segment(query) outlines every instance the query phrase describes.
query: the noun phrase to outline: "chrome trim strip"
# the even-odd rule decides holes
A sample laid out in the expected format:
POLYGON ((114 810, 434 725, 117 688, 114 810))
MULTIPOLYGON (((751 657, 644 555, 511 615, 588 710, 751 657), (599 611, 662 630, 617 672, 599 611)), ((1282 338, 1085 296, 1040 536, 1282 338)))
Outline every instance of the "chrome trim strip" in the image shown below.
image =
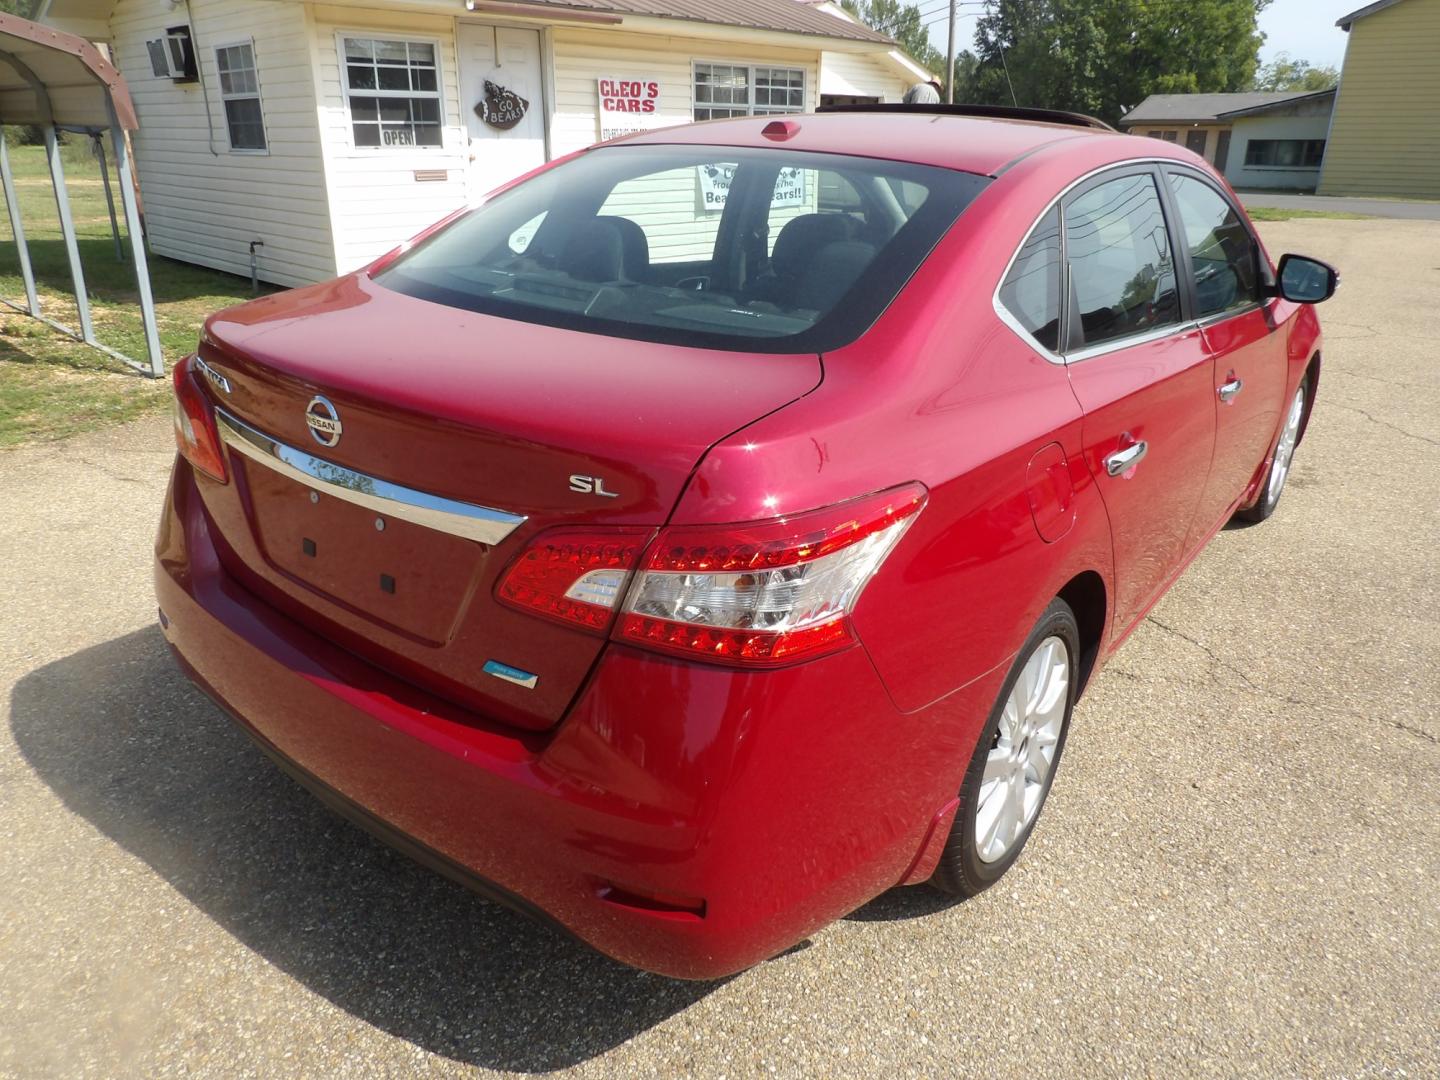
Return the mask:
POLYGON ((1068 353, 1065 358, 1065 363, 1077 363, 1131 347, 1144 344, 1173 336, 1177 336, 1198 331, 1198 324, 1192 320, 1188 322, 1178 322, 1140 333, 1100 342, 1094 345, 1068 353))
POLYGON ((1254 301, 1241 306, 1217 312, 1199 319, 1196 324, 1203 330, 1231 319, 1265 309, 1262 301, 1254 301))
POLYGON ((215 409, 221 440, 236 452, 314 490, 381 514, 489 545, 499 544, 527 519, 523 516, 484 506, 452 500, 381 480, 346 468, 280 442, 219 409, 215 409))

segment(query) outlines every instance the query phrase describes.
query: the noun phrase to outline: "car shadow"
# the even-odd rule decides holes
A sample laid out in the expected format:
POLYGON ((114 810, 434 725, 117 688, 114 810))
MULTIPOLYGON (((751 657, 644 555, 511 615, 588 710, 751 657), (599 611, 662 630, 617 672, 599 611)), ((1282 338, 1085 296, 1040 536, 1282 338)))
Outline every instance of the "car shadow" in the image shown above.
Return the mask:
POLYGON ((68 807, 144 862, 247 947, 349 1013, 432 1053, 490 1068, 536 1073, 576 1065, 618 1045, 704 997, 721 983, 683 983, 629 969, 552 930, 486 901, 397 854, 329 812, 274 767, 227 718, 179 672, 159 631, 150 627, 58 660, 23 677, 12 693, 12 728, 23 757, 68 807))
POLYGON ((964 902, 964 898, 946 893, 923 884, 892 888, 846 916, 846 920, 864 922, 888 922, 927 917, 952 908, 964 902))

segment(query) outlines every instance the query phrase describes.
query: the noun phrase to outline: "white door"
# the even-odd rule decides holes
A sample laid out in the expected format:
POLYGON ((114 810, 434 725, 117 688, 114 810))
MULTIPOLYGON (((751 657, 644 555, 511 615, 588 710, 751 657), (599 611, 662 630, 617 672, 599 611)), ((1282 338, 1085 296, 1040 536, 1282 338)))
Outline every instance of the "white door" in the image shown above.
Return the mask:
POLYGON ((546 162, 544 84, 539 30, 461 23, 457 29, 461 106, 468 128, 467 198, 472 205, 493 188, 546 162))

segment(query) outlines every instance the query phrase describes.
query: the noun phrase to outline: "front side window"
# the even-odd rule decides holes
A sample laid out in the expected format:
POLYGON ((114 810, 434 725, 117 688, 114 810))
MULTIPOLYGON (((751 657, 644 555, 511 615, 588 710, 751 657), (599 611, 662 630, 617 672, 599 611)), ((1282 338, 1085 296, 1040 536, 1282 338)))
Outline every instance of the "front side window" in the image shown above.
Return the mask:
POLYGON ((1083 346, 1091 346, 1177 324, 1181 320, 1175 269, 1159 192, 1149 174, 1119 178, 1099 184, 1076 197, 1064 210, 1066 248, 1074 299, 1078 307, 1083 346))
POLYGON ((783 150, 639 145, 596 149, 500 194, 408 252, 375 277, 383 287, 432 302, 512 319, 626 338, 702 347, 772 352, 813 352, 836 348, 858 337, 890 303, 957 217, 989 181, 973 174, 900 162, 783 150))
POLYGON ((1061 255, 1059 210, 1053 208, 1035 228, 1020 249, 999 291, 1000 302, 1016 322, 1044 348, 1052 352, 1058 351, 1059 341, 1061 255))
POLYGON ((438 147, 442 145, 442 106, 435 44, 426 42, 344 37, 344 76, 355 147, 438 147))
POLYGON ((1298 140, 1294 139, 1272 140, 1252 140, 1246 144, 1245 165, 1253 167, 1291 168, 1319 168, 1324 157, 1325 140, 1298 140))
POLYGON ((1260 300, 1256 248, 1250 234, 1230 204, 1214 189, 1197 178, 1172 174, 1169 180, 1184 231, 1196 287, 1197 315, 1202 318, 1249 305, 1260 300))
POLYGON ((693 72, 693 118, 698 121, 752 115, 802 112, 805 104, 804 69, 707 63, 696 63, 693 72))
POLYGON ((238 151, 259 151, 267 148, 253 43, 247 42, 216 48, 215 54, 228 135, 231 149, 238 151))

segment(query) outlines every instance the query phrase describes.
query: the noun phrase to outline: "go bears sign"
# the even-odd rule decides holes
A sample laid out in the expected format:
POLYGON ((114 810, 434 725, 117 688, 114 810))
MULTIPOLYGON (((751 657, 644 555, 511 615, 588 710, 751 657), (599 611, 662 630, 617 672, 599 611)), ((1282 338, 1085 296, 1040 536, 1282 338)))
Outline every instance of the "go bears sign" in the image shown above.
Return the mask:
POLYGON ((602 77, 597 80, 599 107, 600 137, 601 141, 647 129, 656 125, 659 109, 660 85, 657 79, 636 77, 602 77))

